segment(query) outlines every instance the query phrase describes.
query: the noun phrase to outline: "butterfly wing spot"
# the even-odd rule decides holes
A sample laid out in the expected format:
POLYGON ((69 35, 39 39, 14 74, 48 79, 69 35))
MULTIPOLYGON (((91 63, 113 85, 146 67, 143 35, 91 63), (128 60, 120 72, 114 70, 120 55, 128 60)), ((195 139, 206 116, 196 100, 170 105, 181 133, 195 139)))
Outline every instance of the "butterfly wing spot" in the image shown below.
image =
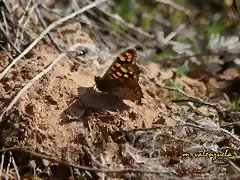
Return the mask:
POLYGON ((132 61, 133 57, 133 56, 128 53, 127 52, 126 57, 127 61, 130 62, 132 61))
POLYGON ((122 55, 124 54, 120 54, 119 58, 121 61, 125 61, 126 60, 124 56, 122 55))
POLYGON ((129 66, 128 68, 130 72, 128 73, 133 74, 135 70, 131 67, 129 66))
POLYGON ((111 73, 113 74, 111 75, 114 79, 118 79, 119 78, 115 73, 111 73))
POLYGON ((128 78, 130 77, 126 74, 124 74, 124 78, 128 78))
POLYGON ((122 54, 120 54, 119 59, 124 62, 126 61, 126 57, 122 54))
POLYGON ((123 73, 127 73, 128 72, 127 69, 121 66, 120 69, 123 73))
POLYGON ((114 66, 112 66, 111 69, 113 71, 115 71, 116 70, 114 66))
POLYGON ((132 72, 134 72, 134 69, 130 66, 127 68, 132 72))
POLYGON ((126 54, 130 60, 131 58, 132 60, 133 56, 131 53, 126 53, 126 54))
POLYGON ((118 77, 122 77, 122 73, 118 72, 116 72, 116 74, 118 77))
POLYGON ((117 68, 121 67, 121 64, 120 63, 116 63, 115 65, 117 68))

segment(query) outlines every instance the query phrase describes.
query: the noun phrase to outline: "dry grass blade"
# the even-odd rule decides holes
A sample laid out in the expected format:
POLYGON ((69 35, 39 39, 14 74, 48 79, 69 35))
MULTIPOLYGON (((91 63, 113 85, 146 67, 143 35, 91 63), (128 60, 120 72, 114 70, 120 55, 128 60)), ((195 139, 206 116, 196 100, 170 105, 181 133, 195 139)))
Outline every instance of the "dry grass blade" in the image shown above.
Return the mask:
POLYGON ((184 13, 189 16, 194 16, 194 13, 182 6, 178 4, 171 0, 157 0, 155 1, 160 2, 166 4, 167 4, 180 11, 184 13))
POLYGON ((4 157, 5 153, 2 153, 1 157, 1 161, 0 172, 0 177, 2 177, 3 172, 3 168, 5 156, 4 157))
POLYGON ((31 15, 33 10, 35 10, 33 9, 39 5, 37 4, 33 5, 33 6, 30 10, 30 6, 32 2, 32 0, 29 0, 27 3, 26 8, 25 6, 24 10, 27 15, 27 18, 25 15, 21 15, 23 16, 18 20, 18 25, 21 25, 21 29, 19 28, 17 29, 16 36, 17 37, 15 41, 16 46, 20 46, 19 37, 22 41, 23 35, 23 33, 26 25, 30 18, 30 14, 31 15), (24 22, 25 17, 26 19, 24 22), (23 26, 22 24, 23 22, 23 26))
POLYGON ((86 6, 71 14, 65 17, 54 22, 45 29, 30 45, 18 56, 8 65, 0 75, 0 80, 4 77, 14 64, 15 64, 29 52, 42 38, 54 28, 58 25, 86 11, 101 4, 102 3, 106 2, 108 0, 100 0, 86 6))
POLYGON ((167 45, 171 39, 172 39, 180 32, 187 26, 184 25, 180 25, 177 29, 169 34, 163 41, 164 45, 167 45))
POLYGON ((5 31, 1 23, 0 24, 0 29, 1 33, 2 33, 10 45, 14 48, 16 52, 20 54, 21 52, 14 44, 10 39, 6 32, 5 31))
POLYGON ((166 177, 174 179, 179 179, 179 178, 172 176, 170 176, 163 174, 160 172, 156 170, 144 169, 126 168, 113 169, 95 168, 84 166, 78 165, 67 161, 61 160, 55 157, 52 157, 35 152, 24 148, 17 147, 13 147, 11 148, 7 148, 0 150, 0 152, 15 151, 25 152, 37 157, 55 162, 61 164, 78 169, 86 171, 90 171, 106 173, 145 173, 162 174, 159 176, 164 177, 166 177))
POLYGON ((21 96, 28 88, 32 86, 34 82, 35 82, 44 75, 51 70, 54 65, 60 60, 67 55, 65 54, 67 53, 63 53, 59 55, 57 59, 55 59, 51 64, 50 63, 46 69, 42 70, 42 72, 40 73, 28 82, 28 84, 21 89, 13 99, 6 109, 4 109, 4 110, 0 116, 0 122, 2 122, 4 116, 6 112, 7 112, 11 109, 21 96))
POLYGON ((185 96, 189 98, 190 99, 192 99, 197 102, 201 104, 209 106, 214 108, 219 111, 221 111, 222 108, 217 105, 219 104, 214 103, 216 104, 210 103, 205 101, 200 98, 189 95, 180 89, 172 87, 170 87, 163 85, 158 82, 155 81, 155 79, 152 79, 153 83, 154 81, 158 87, 163 88, 168 90, 173 91, 180 93, 185 96))
MULTIPOLYGON (((35 10, 34 8, 34 11, 37 16, 40 23, 44 28, 45 30, 47 27, 47 25, 42 16, 40 11, 38 7, 37 6, 35 10)), ((63 51, 57 44, 53 39, 50 34, 51 33, 47 33, 47 36, 54 46, 59 53, 62 53, 63 51)))
POLYGON ((11 151, 10 154, 10 158, 12 159, 12 163, 16 173, 18 180, 21 180, 17 166, 13 156, 12 155, 11 151))
POLYGON ((184 124, 178 126, 190 126, 196 128, 198 128, 204 130, 216 132, 221 132, 231 137, 237 141, 238 143, 239 144, 240 144, 240 140, 238 136, 222 128, 215 128, 208 126, 210 127, 206 126, 203 126, 190 123, 186 123, 180 120, 174 119, 175 120, 180 122, 184 124))
POLYGON ((6 179, 8 179, 9 178, 10 168, 12 162, 12 158, 10 158, 7 166, 6 175, 6 179))

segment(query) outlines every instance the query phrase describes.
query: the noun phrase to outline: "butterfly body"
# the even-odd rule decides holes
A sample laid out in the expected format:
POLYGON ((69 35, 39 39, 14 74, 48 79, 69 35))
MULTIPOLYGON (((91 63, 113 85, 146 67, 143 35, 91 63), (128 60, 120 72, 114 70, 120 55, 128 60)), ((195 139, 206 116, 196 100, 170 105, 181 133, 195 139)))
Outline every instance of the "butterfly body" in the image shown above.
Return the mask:
POLYGON ((143 98, 143 94, 138 82, 140 73, 139 68, 136 63, 137 55, 136 50, 134 49, 128 49, 119 55, 102 77, 95 77, 96 86, 100 91, 114 94, 121 99, 125 99, 133 101, 137 101, 141 102, 141 98, 143 98))

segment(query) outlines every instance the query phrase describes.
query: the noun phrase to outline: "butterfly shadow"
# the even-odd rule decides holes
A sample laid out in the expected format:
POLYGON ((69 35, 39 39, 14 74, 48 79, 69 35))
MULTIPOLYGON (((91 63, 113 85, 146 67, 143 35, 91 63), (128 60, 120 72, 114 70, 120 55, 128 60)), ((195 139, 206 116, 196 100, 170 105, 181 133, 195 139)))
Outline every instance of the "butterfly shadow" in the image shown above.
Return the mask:
POLYGON ((113 94, 109 94, 100 92, 97 92, 94 88, 90 87, 92 88, 79 87, 81 88, 78 88, 78 92, 80 95, 79 99, 80 97, 82 104, 82 106, 86 108, 91 108, 105 110, 114 111, 114 112, 118 111, 122 112, 121 111, 129 109, 129 106, 127 105, 120 99, 113 94))
POLYGON ((91 114, 91 112, 96 112, 104 110, 106 110, 114 112, 121 112, 129 109, 129 106, 125 104, 122 100, 116 97, 115 95, 111 94, 104 93, 98 92, 93 88, 92 87, 88 88, 84 87, 79 87, 78 90, 79 97, 76 98, 62 114, 61 116, 62 122, 63 124, 68 123, 72 121, 76 121, 80 118, 85 117, 91 114))

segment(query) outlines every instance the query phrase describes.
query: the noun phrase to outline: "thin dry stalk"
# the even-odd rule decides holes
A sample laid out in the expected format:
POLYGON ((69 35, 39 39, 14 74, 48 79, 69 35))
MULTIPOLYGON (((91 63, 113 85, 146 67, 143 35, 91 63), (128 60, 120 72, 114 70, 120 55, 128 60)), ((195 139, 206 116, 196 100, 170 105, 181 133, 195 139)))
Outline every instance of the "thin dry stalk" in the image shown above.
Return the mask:
POLYGON ((209 106, 219 111, 220 113, 221 109, 218 105, 218 104, 215 103, 215 104, 208 102, 205 101, 200 98, 193 96, 190 95, 186 93, 180 89, 172 87, 169 87, 161 84, 154 79, 151 79, 151 81, 155 83, 158 87, 163 88, 168 90, 177 92, 187 97, 191 100, 195 100, 194 101, 199 103, 200 104, 209 106))
MULTIPOLYGON (((27 13, 28 15, 26 18, 26 19, 22 27, 20 28, 22 28, 20 32, 20 35, 16 37, 19 37, 20 39, 21 40, 22 40, 24 35, 23 34, 25 30, 25 28, 30 20, 31 19, 31 15, 32 15, 34 10, 40 5, 38 4, 34 4, 27 13)), ((19 38, 15 39, 18 40, 18 39, 19 38)))
POLYGON ((1 23, 0 24, 0 30, 3 35, 7 41, 16 51, 17 52, 20 54, 21 52, 14 44, 9 37, 5 31, 1 23))
POLYGON ((101 4, 102 3, 108 1, 106 0, 100 0, 88 5, 69 15, 65 17, 54 22, 47 27, 32 43, 18 56, 8 65, 0 75, 0 80, 4 77, 14 64, 15 64, 29 52, 40 40, 44 38, 44 36, 48 33, 58 25, 80 14, 88 10, 101 4))
POLYGON ((6 176, 6 180, 8 180, 9 176, 10 166, 12 162, 12 158, 10 158, 7 166, 6 176))
POLYGON ((166 175, 161 172, 157 170, 153 170, 141 168, 135 169, 137 168, 121 168, 111 169, 99 168, 95 168, 84 166, 78 165, 64 160, 60 160, 60 159, 55 157, 51 157, 46 155, 35 152, 21 147, 10 147, 12 148, 7 148, 0 150, 0 152, 14 151, 18 151, 28 153, 36 157, 38 157, 42 159, 44 159, 57 163, 78 169, 86 171, 98 172, 107 173, 117 173, 115 174, 124 173, 146 173, 155 174, 159 174, 160 177, 164 177, 174 179, 179 179, 179 178, 172 176, 166 175))
POLYGON ((3 169, 4 161, 5 157, 4 154, 6 153, 2 153, 1 157, 1 161, 0 172, 0 177, 2 177, 3 169))
POLYGON ((5 113, 9 111, 14 105, 25 91, 30 88, 33 84, 35 82, 48 72, 49 72, 56 63, 64 57, 66 56, 66 53, 63 53, 59 55, 57 59, 55 59, 52 63, 48 65, 48 67, 41 71, 43 72, 40 73, 28 82, 28 84, 21 89, 13 99, 6 109, 4 109, 4 110, 0 116, 0 124, 2 121, 3 116, 4 118, 5 113))
MULTIPOLYGON (((17 37, 15 42, 16 46, 18 46, 19 42, 19 38, 18 37, 20 37, 21 32, 24 32, 24 25, 23 28, 19 29, 17 29, 16 36, 17 37)), ((25 13, 28 12, 29 9, 32 1, 33 0, 29 0, 27 3, 25 10, 24 8, 25 13)), ((25 16, 24 14, 19 20, 18 22, 18 26, 22 24, 24 20, 25 16)), ((28 15, 28 16, 32 13, 27 13, 28 15)))
POLYGON ((188 126, 196 128, 207 131, 218 132, 221 134, 223 133, 233 138, 234 139, 240 144, 240 140, 239 137, 232 133, 222 128, 215 128, 208 126, 203 126, 190 123, 185 123, 185 122, 181 120, 177 120, 177 119, 173 117, 174 120, 183 123, 179 125, 176 126, 188 126))
POLYGON ((18 180, 21 180, 17 166, 13 156, 12 155, 11 151, 10 154, 10 158, 12 159, 12 163, 16 173, 18 180))
POLYGON ((157 0, 155 1, 159 2, 172 6, 173 8, 178 10, 184 13, 189 16, 194 16, 194 13, 193 13, 189 10, 182 6, 171 0, 157 0))
POLYGON ((164 45, 167 45, 170 40, 174 38, 178 33, 179 35, 179 31, 180 33, 186 26, 182 24, 176 29, 176 30, 172 32, 165 38, 164 39, 163 41, 164 45))
POLYGON ((127 23, 124 19, 117 15, 114 15, 110 13, 104 11, 100 9, 99 9, 101 12, 113 19, 119 22, 124 26, 141 35, 149 39, 153 40, 154 38, 154 37, 140 28, 133 25, 134 24, 127 23))
MULTIPOLYGON (((9 33, 8 26, 5 14, 2 8, 1 7, 1 12, 3 19, 4 25, 5 23, 5 30, 6 28, 5 32, 6 30, 6 35, 9 36, 10 34, 9 33)), ((11 49, 11 47, 8 43, 8 47, 10 51, 11 49)))
POLYGON ((239 175, 240 173, 240 168, 234 163, 229 159, 226 159, 227 162, 236 170, 239 175))
MULTIPOLYGON (((43 27, 45 30, 47 27, 47 25, 41 14, 41 13, 38 7, 37 6, 34 10, 35 13, 38 18, 38 19, 40 23, 43 27)), ((47 33, 47 36, 54 46, 56 50, 60 53, 64 52, 63 51, 57 44, 53 39, 50 34, 51 33, 47 33)))

